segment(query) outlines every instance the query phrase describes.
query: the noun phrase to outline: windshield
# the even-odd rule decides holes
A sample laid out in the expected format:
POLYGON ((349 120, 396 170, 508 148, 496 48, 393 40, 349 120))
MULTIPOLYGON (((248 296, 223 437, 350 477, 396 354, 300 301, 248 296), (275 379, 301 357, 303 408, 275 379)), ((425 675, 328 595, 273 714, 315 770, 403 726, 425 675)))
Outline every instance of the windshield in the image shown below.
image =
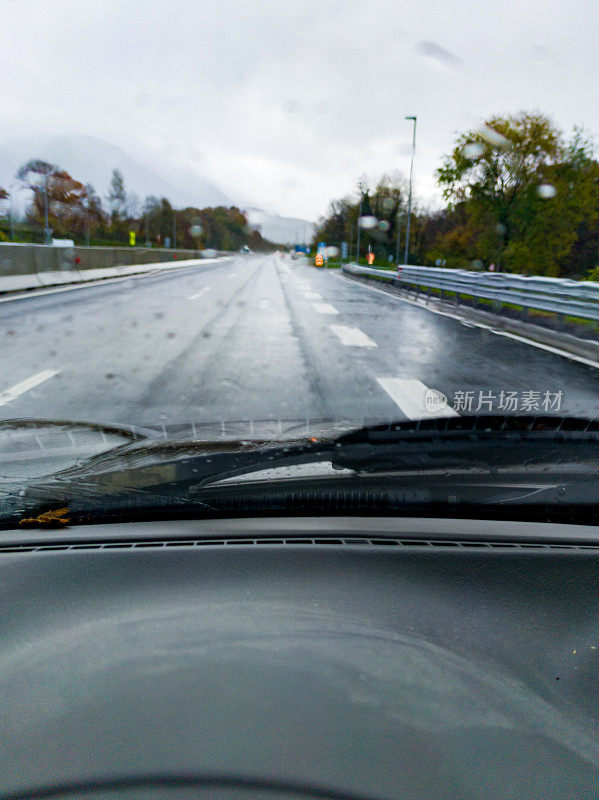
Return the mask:
MULTIPOLYGON (((98 5, 59 0, 51 4, 29 0, 3 8, 5 81, 0 156, 0 515, 32 510, 23 500, 35 485, 36 511, 71 503, 92 472, 112 476, 92 492, 97 506, 108 503, 105 491, 136 495, 136 504, 174 503, 174 495, 211 505, 202 492, 211 478, 223 493, 302 476, 315 491, 339 480, 358 482, 368 473, 368 493, 383 488, 387 475, 410 470, 430 501, 434 471, 515 470, 535 476, 553 474, 543 502, 557 502, 562 488, 584 463, 587 503, 597 488, 596 455, 588 450, 589 421, 599 417, 599 159, 593 135, 599 131, 599 112, 592 102, 599 58, 594 36, 599 10, 591 3, 538 6, 509 3, 426 2, 410 8, 393 2, 219 3, 106 2, 98 5), (464 434, 459 456, 446 448, 456 429, 432 426, 418 447, 385 440, 384 458, 374 436, 359 453, 351 431, 473 418, 492 419, 493 440, 464 434), (519 448, 500 451, 510 435, 500 420, 526 417, 519 448), (556 445, 566 430, 579 432, 565 455, 556 445), (539 450, 539 437, 549 431, 554 445, 539 450), (170 473, 137 474, 169 463, 170 473)), ((377 509, 371 494, 363 508, 377 509)))

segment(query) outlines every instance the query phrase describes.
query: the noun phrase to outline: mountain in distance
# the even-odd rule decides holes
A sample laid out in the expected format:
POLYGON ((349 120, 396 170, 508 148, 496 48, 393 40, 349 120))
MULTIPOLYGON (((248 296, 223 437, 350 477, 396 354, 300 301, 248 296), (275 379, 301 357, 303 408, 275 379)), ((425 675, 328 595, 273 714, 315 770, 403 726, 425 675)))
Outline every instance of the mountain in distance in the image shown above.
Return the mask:
MULTIPOLYGON (((100 138, 87 135, 37 135, 10 138, 0 143, 0 186, 7 189, 16 184, 15 173, 27 161, 37 158, 56 164, 82 183, 91 183, 102 199, 106 199, 113 169, 119 169, 124 178, 126 190, 135 193, 141 204, 146 196, 165 197, 178 208, 192 206, 200 208, 223 205, 228 207, 237 204, 216 186, 196 172, 180 167, 170 169, 168 178, 162 175, 157 164, 150 167, 132 158, 120 148, 100 138)), ((314 225, 309 221, 266 212, 256 207, 251 207, 244 210, 251 225, 259 230, 264 238, 279 244, 307 243, 312 240, 314 225)), ((14 196, 14 209, 21 212, 29 201, 28 193, 22 192, 14 196)))
POLYGON ((141 202, 148 195, 166 198, 177 207, 189 206, 202 207, 222 205, 231 205, 231 201, 219 188, 199 175, 188 172, 184 186, 161 176, 159 169, 151 169, 131 157, 121 149, 99 138, 86 135, 41 135, 11 138, 0 143, 0 185, 6 188, 15 182, 15 174, 19 167, 30 159, 39 158, 58 165, 82 183, 91 183, 102 198, 107 195, 113 169, 117 168, 123 174, 127 191, 135 192, 141 202))
POLYGON ((315 228, 315 224, 302 218, 285 217, 275 214, 270 214, 258 208, 252 207, 245 207, 244 212, 250 225, 259 230, 263 238, 275 243, 288 245, 299 244, 309 244, 313 239, 315 228))

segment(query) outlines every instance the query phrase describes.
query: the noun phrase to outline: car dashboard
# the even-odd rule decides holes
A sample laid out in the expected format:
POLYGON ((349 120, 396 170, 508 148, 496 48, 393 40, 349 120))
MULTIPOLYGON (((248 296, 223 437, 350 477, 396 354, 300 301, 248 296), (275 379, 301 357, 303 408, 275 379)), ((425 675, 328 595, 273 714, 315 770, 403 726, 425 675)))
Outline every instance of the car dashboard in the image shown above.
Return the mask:
POLYGON ((591 798, 599 794, 599 529, 590 527, 495 521, 352 517, 186 520, 78 526, 57 531, 18 530, 0 532, 0 754, 0 797, 413 798, 591 798))

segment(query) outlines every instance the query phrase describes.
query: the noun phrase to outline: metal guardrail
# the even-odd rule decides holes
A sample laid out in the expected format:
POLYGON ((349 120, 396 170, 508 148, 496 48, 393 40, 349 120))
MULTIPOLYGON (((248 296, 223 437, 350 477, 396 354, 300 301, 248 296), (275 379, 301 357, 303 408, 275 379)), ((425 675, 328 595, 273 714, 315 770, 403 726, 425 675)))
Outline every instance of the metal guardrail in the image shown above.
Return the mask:
POLYGON ((435 289, 454 294, 458 303, 461 295, 493 301, 497 311, 504 304, 511 304, 527 309, 531 309, 599 322, 599 283, 534 276, 530 277, 503 273, 483 273, 464 270, 415 266, 400 266, 397 271, 375 269, 350 263, 341 268, 347 274, 386 280, 398 286, 420 288, 424 290, 435 289))

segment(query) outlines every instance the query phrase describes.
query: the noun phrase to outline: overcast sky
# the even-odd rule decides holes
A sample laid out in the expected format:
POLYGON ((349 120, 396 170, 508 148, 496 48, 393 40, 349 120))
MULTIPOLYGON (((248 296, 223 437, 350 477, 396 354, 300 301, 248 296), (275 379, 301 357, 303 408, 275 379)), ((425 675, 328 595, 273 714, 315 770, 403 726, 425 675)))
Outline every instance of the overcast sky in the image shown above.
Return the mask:
POLYGON ((458 132, 475 126, 489 114, 538 109, 548 113, 565 131, 580 123, 591 133, 599 132, 599 53, 597 0, 441 0, 354 2, 350 0, 306 0, 300 3, 265 0, 100 0, 0 0, 2 11, 0 138, 24 134, 91 134, 111 141, 148 165, 176 163, 205 175, 233 198, 310 220, 323 213, 330 199, 348 193, 361 173, 375 177, 386 171, 409 172, 410 124, 403 119, 408 113, 419 116, 415 184, 420 199, 435 203, 434 171, 458 132))

